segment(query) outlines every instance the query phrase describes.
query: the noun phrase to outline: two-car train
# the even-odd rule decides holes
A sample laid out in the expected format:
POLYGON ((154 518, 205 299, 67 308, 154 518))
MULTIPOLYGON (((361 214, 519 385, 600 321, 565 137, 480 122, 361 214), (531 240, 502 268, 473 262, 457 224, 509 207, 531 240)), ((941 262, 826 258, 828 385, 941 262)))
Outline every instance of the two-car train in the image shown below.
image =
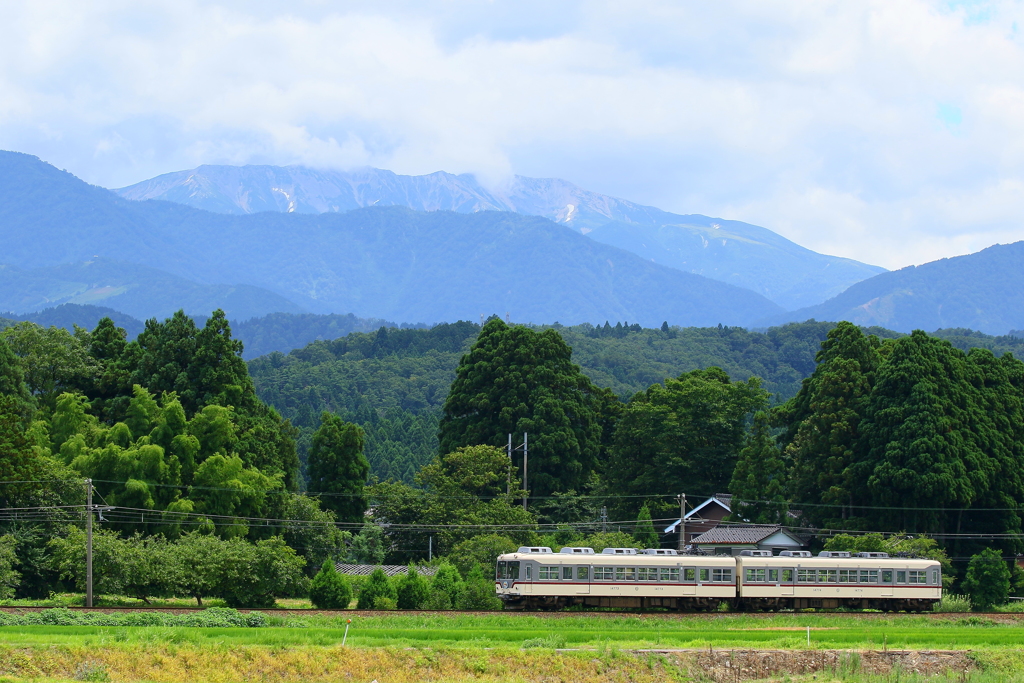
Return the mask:
POLYGON ((713 610, 723 603, 737 610, 762 610, 847 607, 900 611, 925 611, 941 599, 941 571, 939 562, 926 559, 891 557, 884 553, 821 552, 815 558, 808 551, 785 551, 775 556, 769 551, 747 550, 738 555, 686 555, 663 549, 608 548, 597 554, 591 548, 567 547, 556 553, 547 547, 521 547, 517 552, 498 556, 496 571, 496 593, 508 609, 558 609, 574 605, 620 608, 665 608, 689 611, 713 610))

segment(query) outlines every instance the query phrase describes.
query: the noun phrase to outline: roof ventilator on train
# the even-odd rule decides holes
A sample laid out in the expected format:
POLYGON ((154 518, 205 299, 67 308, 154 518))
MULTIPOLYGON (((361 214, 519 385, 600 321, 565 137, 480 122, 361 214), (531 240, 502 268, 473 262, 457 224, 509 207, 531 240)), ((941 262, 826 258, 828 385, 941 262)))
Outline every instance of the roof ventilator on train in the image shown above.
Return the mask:
POLYGON ((636 548, 605 548, 602 552, 602 554, 629 555, 634 555, 638 554, 636 548))
POLYGON ((850 552, 844 551, 822 551, 818 553, 818 557, 835 558, 851 558, 852 556, 850 552))
POLYGON ((517 552, 521 554, 552 554, 553 552, 550 547, 528 547, 524 546, 519 548, 517 552))
POLYGON ((811 551, 805 551, 801 550, 797 551, 785 550, 779 553, 779 556, 786 557, 794 557, 807 558, 812 557, 811 551))
POLYGON ((772 551, 768 550, 751 550, 742 550, 740 553, 741 556, 759 557, 772 557, 772 551))

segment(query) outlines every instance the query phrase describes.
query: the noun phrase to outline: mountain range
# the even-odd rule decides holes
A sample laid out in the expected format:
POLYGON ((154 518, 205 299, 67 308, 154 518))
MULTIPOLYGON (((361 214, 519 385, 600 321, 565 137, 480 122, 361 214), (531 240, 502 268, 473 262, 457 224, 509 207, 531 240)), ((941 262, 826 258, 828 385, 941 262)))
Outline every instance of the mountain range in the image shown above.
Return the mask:
POLYGON ((421 211, 453 211, 459 213, 498 211, 540 216, 584 234, 599 242, 624 249, 651 261, 753 290, 789 310, 822 302, 859 281, 885 271, 879 267, 814 252, 759 226, 698 215, 681 215, 585 190, 564 180, 517 176, 500 188, 485 188, 473 175, 438 172, 420 176, 401 175, 371 167, 351 171, 319 170, 298 166, 229 166, 205 165, 194 169, 166 174, 115 191, 122 197, 134 200, 159 199, 218 213, 238 215, 272 212, 317 214, 340 213, 371 206, 402 206, 421 211))
MULTIPOLYGON (((133 201, 88 184, 27 154, 0 153, 0 252, 9 276, 3 284, 8 300, 25 308, 34 296, 38 306, 88 296, 88 303, 121 309, 114 304, 159 288, 184 302, 193 294, 208 311, 221 304, 232 319, 284 310, 336 313, 411 322, 475 319, 491 313, 510 314, 515 321, 576 323, 621 320, 644 324, 745 325, 783 310, 755 292, 652 262, 634 254, 584 237, 580 232, 541 217, 494 211, 470 213, 416 211, 399 206, 362 208, 344 213, 307 214, 268 212, 245 215, 224 215, 165 201, 133 201)), ((155 295, 133 313, 146 317, 165 313, 164 301, 155 295)))
POLYGON ((942 328, 968 328, 999 336, 1024 327, 1024 241, 1006 245, 994 245, 977 253, 945 259, 881 274, 852 286, 841 294, 819 305, 767 318, 763 323, 770 324, 811 319, 838 321, 847 320, 863 326, 880 326, 903 332, 919 329, 931 331, 942 328))

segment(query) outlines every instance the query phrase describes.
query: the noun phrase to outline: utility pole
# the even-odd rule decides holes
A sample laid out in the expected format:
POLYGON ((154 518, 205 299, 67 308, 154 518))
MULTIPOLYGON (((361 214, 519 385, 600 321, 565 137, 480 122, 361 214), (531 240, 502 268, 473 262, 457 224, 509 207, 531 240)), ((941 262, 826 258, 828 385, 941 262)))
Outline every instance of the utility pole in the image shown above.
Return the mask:
POLYGON ((87 532, 86 561, 86 607, 93 608, 93 507, 92 500, 93 488, 91 479, 86 479, 85 482, 87 497, 87 504, 86 508, 87 518, 86 522, 87 532))
POLYGON ((602 532, 607 532, 607 523, 608 519, 606 506, 602 506, 600 515, 602 526, 602 532))
POLYGON ((686 497, 685 493, 681 493, 679 497, 680 503, 680 512, 679 535, 678 550, 681 552, 685 550, 685 531, 686 497))
POLYGON ((527 432, 524 432, 523 452, 524 454, 523 477, 523 507, 525 512, 527 509, 527 501, 528 497, 527 478, 528 450, 528 436, 527 432))
POLYGON ((513 451, 512 442, 512 434, 508 433, 507 452, 508 459, 507 470, 507 486, 506 495, 510 497, 511 487, 510 489, 511 481, 512 455, 513 451))

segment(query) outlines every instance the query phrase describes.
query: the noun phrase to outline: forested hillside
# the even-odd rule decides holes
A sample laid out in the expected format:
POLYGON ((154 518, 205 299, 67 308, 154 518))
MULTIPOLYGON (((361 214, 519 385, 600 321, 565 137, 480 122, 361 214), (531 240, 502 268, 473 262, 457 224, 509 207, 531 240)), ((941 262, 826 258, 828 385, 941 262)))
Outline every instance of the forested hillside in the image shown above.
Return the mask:
MULTIPOLYGON (((317 341, 287 354, 274 353, 248 363, 260 398, 273 405, 300 430, 300 453, 307 449, 309 436, 319 423, 320 412, 327 409, 362 425, 366 432, 366 454, 377 477, 411 481, 415 472, 437 452, 436 432, 440 414, 459 361, 479 334, 479 325, 463 322, 421 330, 381 329, 373 333, 354 333, 338 339, 317 341)), ((597 386, 610 388, 622 401, 654 384, 689 371, 718 365, 736 380, 758 376, 775 403, 787 400, 798 392, 802 379, 814 372, 816 352, 834 324, 813 322, 791 324, 758 332, 728 327, 647 329, 620 323, 597 326, 554 327, 573 350, 572 359, 597 386)), ((1002 353, 1007 351, 1024 352, 1024 340, 1010 337, 992 337, 967 330, 948 330, 935 333, 963 350, 978 346, 1002 353)), ((868 332, 884 337, 900 336, 884 329, 872 329, 868 332)))

